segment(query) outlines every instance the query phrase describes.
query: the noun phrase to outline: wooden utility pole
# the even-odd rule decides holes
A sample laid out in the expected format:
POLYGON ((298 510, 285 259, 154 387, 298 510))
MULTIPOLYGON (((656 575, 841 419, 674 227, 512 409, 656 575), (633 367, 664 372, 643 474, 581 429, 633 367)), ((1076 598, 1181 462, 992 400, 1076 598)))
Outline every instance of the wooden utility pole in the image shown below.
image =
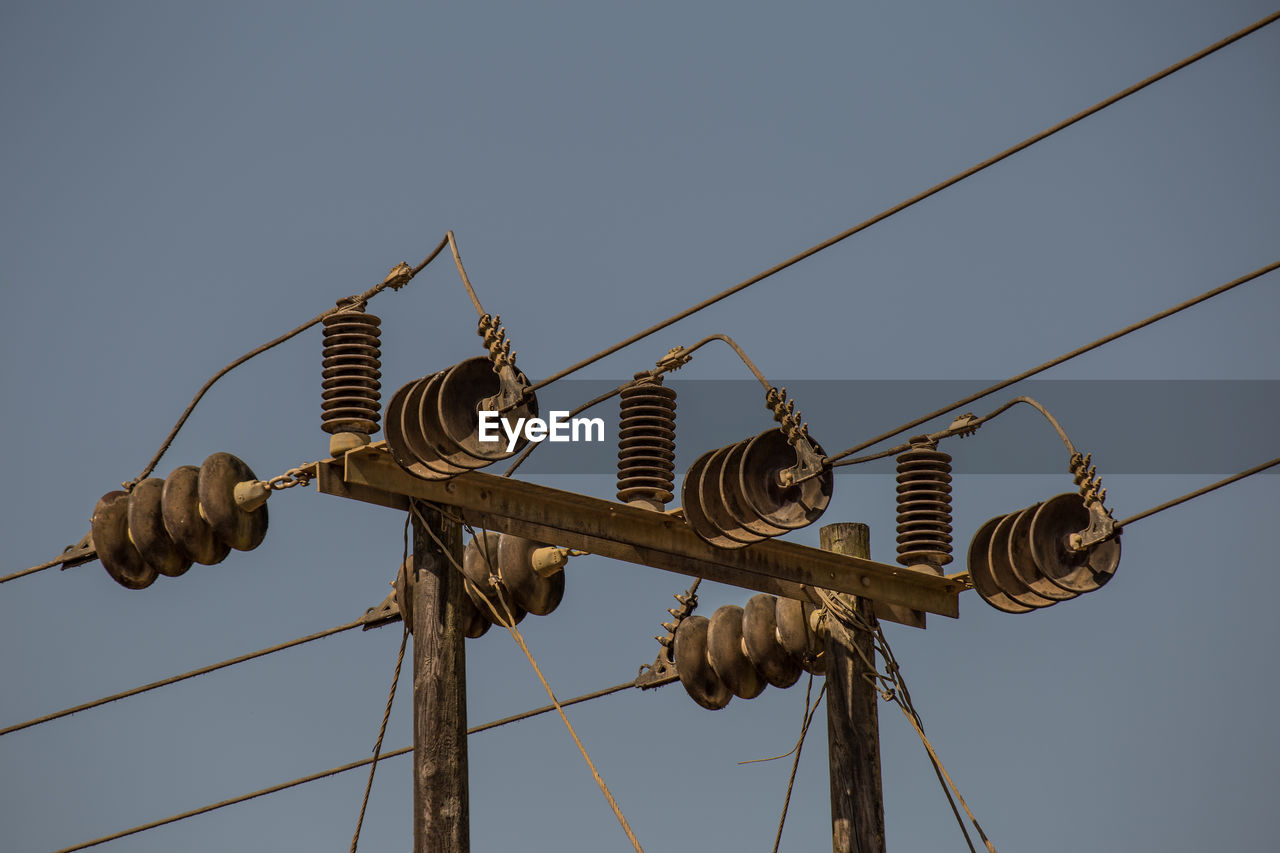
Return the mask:
POLYGON ((436 506, 416 501, 410 508, 413 530, 413 555, 410 597, 413 640, 414 760, 414 853, 466 853, 469 849, 469 823, 464 631, 461 623, 463 579, 449 558, 462 565, 462 532, 459 524, 444 517, 436 506), (449 550, 442 550, 436 539, 449 550))
MULTIPOLYGON (((835 853, 885 853, 885 838, 878 724, 877 689, 863 676, 866 669, 862 656, 875 663, 873 638, 867 632, 849 628, 828 614, 826 646, 827 710, 832 822, 832 848, 835 853)), ((823 550, 866 559, 870 556, 868 525, 859 523, 838 523, 821 527, 820 543, 823 550)), ((835 593, 851 601, 859 614, 871 624, 876 623, 870 600, 835 593)))

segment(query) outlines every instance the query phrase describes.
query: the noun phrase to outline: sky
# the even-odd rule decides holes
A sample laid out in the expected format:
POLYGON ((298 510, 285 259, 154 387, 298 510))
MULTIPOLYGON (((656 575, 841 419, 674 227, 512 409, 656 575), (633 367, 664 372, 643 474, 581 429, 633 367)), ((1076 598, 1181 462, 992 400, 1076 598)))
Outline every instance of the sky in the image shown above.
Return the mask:
MULTIPOLYGON (((415 264, 452 228, 485 308, 502 316, 526 374, 541 379, 908 197, 1274 11, 1266 3, 1132 0, 1059 4, 980 1, 969 3, 634 4, 6 3, 0 13, 0 235, 6 326, 0 345, 8 454, 0 526, 4 573, 45 561, 85 533, 97 497, 138 473, 199 385, 223 364, 380 280, 400 260, 415 264)), ((822 445, 839 450, 1196 294, 1277 260, 1280 199, 1280 25, 1274 25, 867 231, 586 369, 576 378, 614 384, 708 333, 732 334, 775 384, 790 384, 822 445)), ((966 592, 959 619, 931 618, 927 630, 885 627, 932 742, 997 850, 1271 850, 1277 794, 1272 586, 1278 477, 1262 475, 1132 526, 1115 580, 1094 594, 1026 615, 1001 614, 966 592)), ((401 637, 396 626, 332 638, 0 738, 0 847, 45 852, 370 755, 401 637)), ((295 488, 272 497, 265 544, 136 592, 115 585, 97 563, 0 585, 0 727, 352 620, 383 599, 401 554, 403 514, 295 488)), ((1275 455, 1280 277, 1275 273, 1045 373, 1034 390, 1097 464, 1121 517, 1275 455)), ((736 762, 783 753, 796 742, 804 684, 706 712, 676 686, 614 694, 568 713, 646 850, 769 849, 790 764, 736 762)), ((559 720, 549 715, 469 738, 473 849, 620 851, 628 845, 559 720)), ((571 561, 562 607, 521 625, 552 686, 565 698, 628 680, 658 650, 653 638, 685 577, 590 556, 571 561)), ((156 470, 158 475, 228 450, 265 478, 328 454, 319 419, 320 332, 315 329, 243 366, 213 388, 156 470)), ((366 780, 359 770, 115 842, 109 851, 347 849, 366 780)), ((1028 409, 954 445, 956 572, 980 523, 1073 488, 1052 432, 1028 409)), ((380 295, 384 399, 404 383, 481 353, 472 310, 450 265, 437 261, 402 291, 380 295)), ((880 706, 887 841, 892 850, 965 849, 922 746, 901 714, 880 706)), ((706 347, 684 371, 676 467, 770 425, 728 349, 706 347), (735 408, 700 405, 701 388, 734 400, 735 408)), ((469 721, 481 723, 546 703, 545 694, 511 638, 496 631, 467 644, 469 721)), ((815 547, 822 522, 869 523, 874 559, 893 562, 893 481, 884 468, 841 474, 823 520, 788 537, 815 547)), ((803 751, 781 849, 821 850, 830 838, 825 726, 814 724, 803 751)), ((394 758, 378 769, 360 846, 406 850, 412 837, 410 759, 394 758)), ((542 466, 529 479, 612 500, 612 461, 542 466)), ((409 745, 411 680, 405 672, 386 735, 387 749, 409 745)), ((746 591, 704 583, 699 613, 746 600, 746 591)), ((973 406, 983 412, 1024 389, 1016 387, 973 406)), ((560 394, 585 400, 588 383, 566 383, 560 394)))

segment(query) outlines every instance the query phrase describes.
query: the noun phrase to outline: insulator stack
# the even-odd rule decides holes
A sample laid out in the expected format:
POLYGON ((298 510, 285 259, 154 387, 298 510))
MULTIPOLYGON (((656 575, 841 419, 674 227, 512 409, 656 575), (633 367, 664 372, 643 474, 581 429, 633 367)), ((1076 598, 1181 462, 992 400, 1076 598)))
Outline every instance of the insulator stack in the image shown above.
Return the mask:
POLYGON ((662 385, 662 376, 652 377, 647 373, 639 373, 634 378, 642 381, 622 391, 620 404, 617 497, 622 502, 660 511, 674 498, 676 391, 662 385))
MULTIPOLYGON (((830 501, 834 480, 831 468, 826 468, 816 476, 790 486, 781 485, 779 475, 797 464, 797 452, 780 429, 771 429, 752 438, 705 453, 696 459, 686 473, 682 486, 682 506, 685 518, 697 535, 710 544, 725 549, 740 548, 811 524, 822 515, 830 501)), ((823 455, 822 447, 813 441, 817 455, 823 455)))
POLYGON ((380 415, 380 318, 360 310, 349 310, 332 314, 324 319, 322 378, 322 429, 329 434, 350 433, 367 436, 378 432, 380 415))
POLYGON ((1066 493, 1019 511, 991 518, 975 532, 968 552, 968 569, 973 586, 987 603, 1005 613, 1023 613, 1046 607, 1097 589, 1109 581, 1118 567, 1120 548, 1118 536, 1085 548, 1073 549, 1070 544, 1072 535, 1080 533, 1089 526, 1090 513, 1080 493, 1066 493))
MULTIPOLYGON (((482 356, 466 360, 446 370, 408 383, 397 390, 387 405, 384 426, 388 449, 396 463, 409 473, 426 480, 446 479, 468 470, 478 469, 513 455, 529 443, 522 430, 517 430, 520 421, 536 417, 538 413, 537 397, 528 392, 517 406, 498 415, 490 424, 493 440, 482 440, 480 433, 480 411, 492 411, 504 381, 494 371, 488 358, 482 356), (507 434, 519 431, 519 439, 509 448, 507 434)), ((522 388, 529 384, 523 373, 508 365, 513 380, 522 388)))
POLYGON ((897 561, 904 566, 928 565, 941 574, 941 567, 952 561, 951 456, 937 449, 935 443, 923 437, 910 440, 911 447, 897 457, 897 561))
POLYGON ((462 572, 467 581, 466 637, 480 637, 493 624, 506 623, 509 614, 517 624, 528 614, 547 615, 559 606, 565 591, 564 567, 569 555, 568 550, 544 545, 516 536, 488 532, 469 541, 464 549, 462 572))
POLYGON ((823 640, 819 634, 812 604, 758 593, 744 607, 725 605, 716 610, 710 619, 697 615, 683 619, 676 630, 673 655, 680 680, 691 697, 701 706, 713 710, 725 707, 733 697, 754 698, 768 685, 785 688, 795 683, 803 670, 820 675, 826 671, 822 656, 823 640))
POLYGON ((164 479, 146 478, 137 483, 131 492, 111 491, 99 500, 92 518, 92 537, 97 556, 110 576, 127 589, 141 589, 150 585, 158 575, 178 576, 186 572, 193 562, 208 565, 220 563, 232 549, 247 551, 258 547, 264 539, 268 523, 264 486, 255 497, 237 497, 237 484, 259 482, 245 463, 229 453, 214 453, 199 467, 181 466, 164 479))

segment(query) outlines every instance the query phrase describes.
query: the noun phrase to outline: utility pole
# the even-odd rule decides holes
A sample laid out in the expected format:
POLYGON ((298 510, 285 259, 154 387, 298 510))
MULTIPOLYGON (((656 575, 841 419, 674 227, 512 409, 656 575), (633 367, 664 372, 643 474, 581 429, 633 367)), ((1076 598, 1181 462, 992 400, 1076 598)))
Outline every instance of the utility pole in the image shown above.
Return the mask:
MULTIPOLYGON (((835 853, 885 853, 885 838, 876 687, 864 677, 866 667, 863 658, 874 663, 874 642, 869 633, 847 627, 829 615, 825 645, 827 689, 827 711, 832 823, 832 848, 835 853)), ((870 555, 868 526, 860 523, 839 523, 823 526, 820 531, 821 550, 867 559, 870 555)), ((876 624, 870 600, 839 593, 832 593, 852 600, 855 610, 870 624, 876 624)))
POLYGON ((413 640, 414 792, 414 853, 467 853, 469 849, 469 821, 464 629, 462 615, 463 577, 452 565, 462 561, 462 532, 459 523, 448 519, 433 505, 415 500, 410 506, 413 531, 413 558, 409 592, 413 640), (436 539, 449 550, 442 550, 436 539))

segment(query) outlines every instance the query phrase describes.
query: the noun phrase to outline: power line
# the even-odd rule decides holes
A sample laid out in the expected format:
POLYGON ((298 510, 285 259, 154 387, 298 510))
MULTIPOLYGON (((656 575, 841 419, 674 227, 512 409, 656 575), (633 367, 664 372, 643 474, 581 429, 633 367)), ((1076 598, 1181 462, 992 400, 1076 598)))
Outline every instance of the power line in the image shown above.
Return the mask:
POLYGON ((95 700, 0 729, 1 736, 42 724, 119 700, 183 681, 198 676, 353 629, 365 625, 365 621, 361 619, 349 623, 216 663, 95 700))
MULTIPOLYGON (((71 853, 204 814, 270 794, 367 766, 377 762, 411 753, 414 747, 410 746, 384 753, 379 757, 372 757, 342 765, 201 807, 183 812, 55 851, 55 853, 71 853)), ((552 704, 468 729, 468 735, 477 733, 556 710, 556 705, 552 704)), ((630 681, 560 702, 559 707, 567 707, 622 691, 635 686, 634 681, 630 681)), ((648 686, 659 686, 678 680, 675 675, 666 679, 653 682, 648 686)))
POLYGON ((1280 261, 1276 261, 1252 272, 1217 287, 1067 353, 968 396, 948 405, 838 453, 827 458, 827 463, 832 463, 936 418, 1053 367, 1084 354, 1103 345, 1210 299, 1280 268, 1280 261))
POLYGON ((1102 110, 1280 19, 1279 10, 1207 47, 1070 117, 858 224, 786 260, 640 332, 531 386, 531 390, 538 390, 753 285, 890 217, 943 190, 948 188, 1102 110))
POLYGON ((338 305, 320 314, 294 329, 258 347, 225 366, 211 377, 199 390, 177 421, 155 454, 139 475, 125 485, 126 491, 150 475, 181 429, 196 406, 211 387, 220 379, 238 366, 307 330, 332 315, 362 305, 387 287, 398 289, 406 284, 434 260, 450 241, 447 235, 432 252, 417 267, 409 268, 407 264, 400 264, 381 282, 358 295, 340 300, 338 305))
POLYGON ((1117 532, 1121 529, 1138 521, 1207 494, 1220 488, 1271 468, 1280 465, 1280 456, 1269 461, 1211 484, 1142 512, 1116 523, 1117 532))
POLYGON ((57 566, 62 563, 64 558, 60 557, 53 560, 22 570, 0 577, 0 584, 4 583, 57 566))
MULTIPOLYGON (((151 474, 203 397, 217 381, 240 365, 309 329, 334 314, 362 305, 388 287, 399 289, 409 282, 438 256, 445 247, 452 245, 453 236, 450 230, 437 246, 418 266, 411 268, 406 264, 400 264, 381 282, 360 294, 339 300, 338 305, 321 313, 310 320, 243 355, 216 372, 197 392, 150 461, 134 479, 122 485, 128 490, 151 474)), ((60 558, 1 577, 0 584, 51 568, 64 562, 64 558, 60 558)), ((475 303, 475 296, 462 268, 455 247, 454 254, 468 292, 475 303)), ((91 552, 83 562, 97 555, 91 552)))

